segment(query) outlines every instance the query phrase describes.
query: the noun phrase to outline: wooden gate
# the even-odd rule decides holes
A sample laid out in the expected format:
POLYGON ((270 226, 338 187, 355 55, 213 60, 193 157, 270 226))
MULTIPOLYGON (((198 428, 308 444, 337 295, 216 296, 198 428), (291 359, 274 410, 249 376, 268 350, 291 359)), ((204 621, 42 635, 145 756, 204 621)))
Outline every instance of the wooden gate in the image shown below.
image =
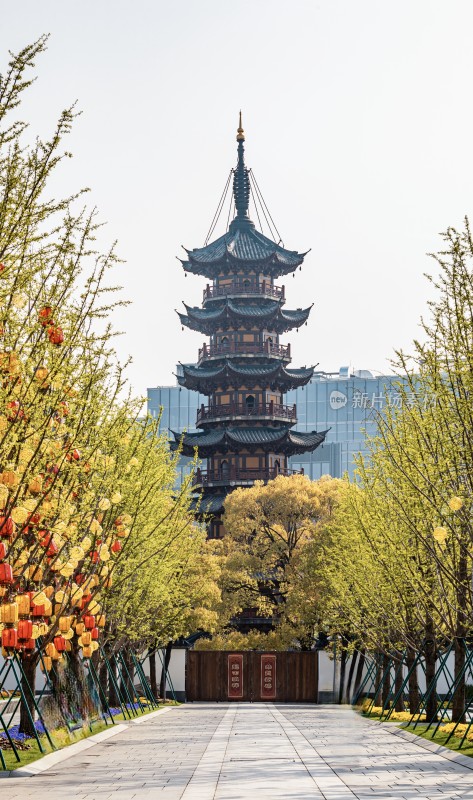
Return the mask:
POLYGON ((203 651, 188 651, 186 666, 186 701, 247 701, 308 702, 316 703, 318 699, 318 655, 316 651, 307 652, 203 651))

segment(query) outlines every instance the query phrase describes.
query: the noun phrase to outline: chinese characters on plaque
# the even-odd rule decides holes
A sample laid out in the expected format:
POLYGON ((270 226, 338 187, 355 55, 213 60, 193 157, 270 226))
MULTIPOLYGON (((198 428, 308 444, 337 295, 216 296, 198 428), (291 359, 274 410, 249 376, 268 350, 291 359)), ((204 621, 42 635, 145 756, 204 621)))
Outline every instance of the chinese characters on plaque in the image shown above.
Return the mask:
POLYGON ((229 654, 227 663, 228 673, 228 699, 243 699, 243 654, 229 654))
POLYGON ((266 700, 276 699, 276 655, 261 655, 261 699, 268 699, 266 700))

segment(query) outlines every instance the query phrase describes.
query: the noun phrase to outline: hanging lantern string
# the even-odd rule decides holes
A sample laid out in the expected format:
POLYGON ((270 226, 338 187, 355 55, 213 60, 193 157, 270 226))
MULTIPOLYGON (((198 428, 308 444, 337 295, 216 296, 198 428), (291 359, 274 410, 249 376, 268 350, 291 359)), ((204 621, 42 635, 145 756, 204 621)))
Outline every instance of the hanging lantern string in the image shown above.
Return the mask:
POLYGON ((269 229, 274 239, 278 238, 278 244, 284 245, 280 234, 269 211, 268 207, 264 199, 252 169, 249 169, 248 172, 252 186, 253 186, 255 194, 255 206, 257 198, 261 206, 262 211, 269 229))
POLYGON ((226 183, 218 204, 217 209, 212 220, 210 227, 205 240, 204 246, 207 245, 214 231, 218 221, 223 208, 233 172, 233 169, 231 169, 228 176, 226 183))

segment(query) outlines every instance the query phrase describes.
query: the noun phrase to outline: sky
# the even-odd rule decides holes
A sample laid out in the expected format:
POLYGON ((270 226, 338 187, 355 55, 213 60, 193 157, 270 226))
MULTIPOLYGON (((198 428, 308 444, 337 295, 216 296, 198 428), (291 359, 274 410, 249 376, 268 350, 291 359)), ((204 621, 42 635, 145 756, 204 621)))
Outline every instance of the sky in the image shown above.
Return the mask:
MULTIPOLYGON (((173 385, 176 362, 195 362, 204 336, 181 328, 175 309, 200 304, 206 278, 185 276, 176 255, 203 244, 229 171, 236 163, 236 130, 241 107, 246 137, 246 162, 253 170, 286 248, 309 252, 301 271, 277 281, 286 284, 287 309, 314 304, 308 325, 281 338, 292 343, 293 367, 316 364, 330 373, 345 365, 387 373, 395 348, 409 350, 432 291, 424 275, 437 267, 427 254, 443 247, 439 234, 449 226, 460 227, 465 215, 473 215, 472 89, 473 85, 472 0, 195 0, 81 0, 1 1, 0 72, 5 70, 9 51, 16 51, 45 33, 50 33, 48 51, 37 60, 37 78, 21 111, 35 135, 48 136, 60 111, 75 101, 80 112, 66 146, 74 155, 54 177, 54 192, 66 195, 83 186, 91 187, 88 201, 106 224, 99 233, 104 247, 116 239, 124 263, 117 268, 116 280, 131 305, 114 313, 113 323, 123 333, 115 343, 121 359, 133 358, 127 374, 136 393, 144 394, 148 386, 173 385)), ((222 220, 214 236, 223 234, 226 220, 222 220)))

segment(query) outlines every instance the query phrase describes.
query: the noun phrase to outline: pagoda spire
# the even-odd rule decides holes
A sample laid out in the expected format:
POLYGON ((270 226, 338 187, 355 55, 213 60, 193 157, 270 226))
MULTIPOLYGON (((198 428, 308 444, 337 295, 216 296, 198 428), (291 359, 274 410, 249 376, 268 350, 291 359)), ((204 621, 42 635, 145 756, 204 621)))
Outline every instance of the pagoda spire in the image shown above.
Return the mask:
POLYGON ((248 214, 250 191, 250 186, 248 170, 245 165, 244 154, 244 146, 245 136, 242 124, 242 114, 240 110, 239 117, 239 126, 237 131, 238 153, 238 160, 236 169, 234 171, 233 186, 233 190, 236 212, 236 220, 241 221, 250 221, 248 214))

